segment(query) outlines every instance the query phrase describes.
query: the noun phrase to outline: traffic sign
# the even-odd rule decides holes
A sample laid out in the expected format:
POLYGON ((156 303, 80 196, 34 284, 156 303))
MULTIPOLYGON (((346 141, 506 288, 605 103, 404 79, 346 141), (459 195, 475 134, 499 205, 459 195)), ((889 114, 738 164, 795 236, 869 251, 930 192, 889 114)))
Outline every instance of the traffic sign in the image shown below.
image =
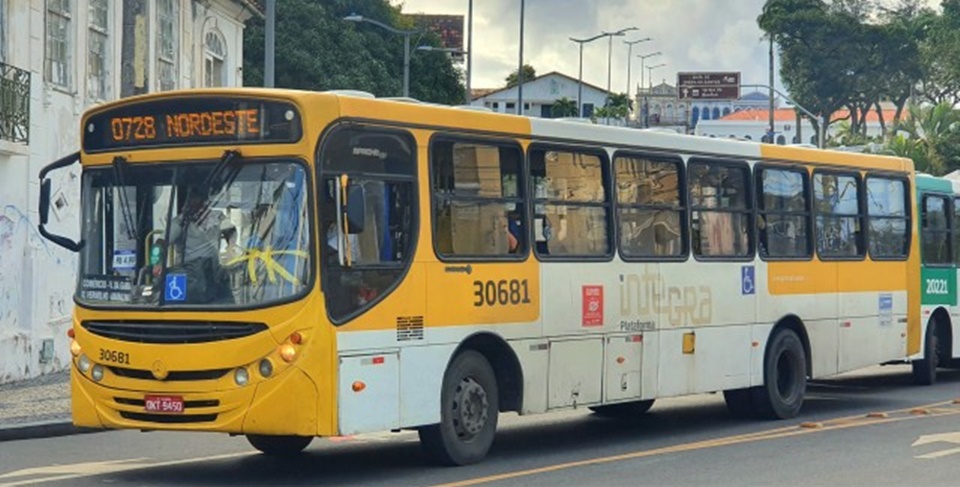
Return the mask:
POLYGON ((740 72, 690 72, 686 73, 678 73, 678 90, 680 99, 714 100, 735 99, 740 99, 740 72))

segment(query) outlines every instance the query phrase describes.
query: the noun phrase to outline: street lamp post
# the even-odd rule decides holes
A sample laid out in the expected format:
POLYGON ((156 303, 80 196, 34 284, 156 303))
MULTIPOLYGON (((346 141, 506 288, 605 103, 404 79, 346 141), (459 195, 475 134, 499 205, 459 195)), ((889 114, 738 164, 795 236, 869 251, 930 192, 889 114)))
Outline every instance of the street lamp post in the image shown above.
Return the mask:
MULTIPOLYGON (((653 70, 666 66, 665 62, 655 65, 646 67, 647 70, 649 87, 647 91, 647 95, 645 95, 644 100, 646 101, 647 96, 652 92, 652 74, 653 70)), ((649 106, 648 106, 644 117, 645 119, 644 126, 647 127, 649 126, 649 106)))
POLYGON ((467 57, 465 88, 465 104, 469 106, 472 102, 471 77, 472 57, 471 50, 472 52, 473 25, 473 0, 469 0, 468 5, 468 29, 467 48, 466 53, 467 57))
POLYGON ((404 62, 403 85, 403 97, 409 97, 409 78, 410 56, 410 36, 421 33, 421 30, 400 30, 378 21, 355 14, 351 14, 342 20, 354 22, 367 22, 378 26, 392 33, 404 36, 404 62))
POLYGON ((582 81, 583 63, 583 45, 605 36, 607 34, 597 34, 599 35, 584 39, 580 39, 570 38, 570 40, 579 44, 579 65, 578 88, 577 107, 578 117, 583 117, 582 108, 582 89, 583 85, 582 81))
POLYGON ((519 61, 518 74, 517 78, 518 82, 517 89, 518 87, 517 115, 523 115, 523 85, 525 82, 524 78, 523 53, 524 29, 524 20, 525 4, 524 0, 521 0, 520 5, 520 18, 519 41, 519 61))
MULTIPOLYGON (((651 53, 638 55, 641 60, 641 79, 640 86, 642 91, 644 84, 643 72, 645 59, 652 57, 659 56, 663 53, 659 51, 651 53)), ((646 99, 646 95, 644 94, 641 100, 640 112, 641 114, 641 121, 644 126, 646 125, 645 104, 646 99)))
POLYGON ((646 38, 640 39, 632 41, 624 41, 624 43, 628 45, 628 56, 627 60, 628 64, 627 68, 627 77, 626 92, 629 97, 630 91, 632 64, 632 48, 635 44, 652 40, 652 39, 648 37, 646 38))
POLYGON ((639 30, 635 27, 628 27, 615 32, 603 32, 608 38, 608 80, 607 87, 608 97, 611 92, 612 68, 612 36, 623 36, 630 31, 639 30))

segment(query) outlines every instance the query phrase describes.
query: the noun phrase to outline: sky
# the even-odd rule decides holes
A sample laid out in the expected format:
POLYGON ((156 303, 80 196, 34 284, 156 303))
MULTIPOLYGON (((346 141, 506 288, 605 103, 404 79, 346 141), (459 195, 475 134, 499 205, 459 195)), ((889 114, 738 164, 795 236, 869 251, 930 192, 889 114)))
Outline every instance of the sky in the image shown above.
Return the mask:
MULTIPOLYGON (((524 62, 533 66, 539 75, 555 70, 577 78, 579 47, 569 37, 588 38, 605 31, 614 31, 629 27, 638 28, 623 37, 614 37, 612 46, 611 89, 616 92, 626 91, 628 49, 623 40, 652 39, 634 45, 630 84, 635 88, 640 83, 641 61, 638 55, 660 51, 662 55, 650 57, 643 62, 648 66, 665 63, 664 67, 652 70, 654 85, 664 81, 676 85, 677 72, 704 71, 738 71, 742 73, 742 84, 768 83, 768 43, 764 41, 756 20, 766 0, 525 0, 524 62)), ((503 86, 505 77, 518 67, 519 0, 479 0, 474 2, 474 23, 472 88, 493 88, 503 86)), ((605 88, 608 81, 608 38, 602 38, 584 46, 583 63, 583 81, 605 88)), ((466 15, 468 0, 396 0, 394 4, 402 4, 404 13, 459 14, 466 15)), ((649 81, 644 68, 645 85, 649 81)))

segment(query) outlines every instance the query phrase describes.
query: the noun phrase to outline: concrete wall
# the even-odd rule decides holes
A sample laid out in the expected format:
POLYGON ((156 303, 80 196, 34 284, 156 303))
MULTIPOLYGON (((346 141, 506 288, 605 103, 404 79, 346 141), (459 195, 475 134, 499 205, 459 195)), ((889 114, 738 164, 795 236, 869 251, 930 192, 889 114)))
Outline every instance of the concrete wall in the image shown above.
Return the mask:
MULTIPOLYGON (((47 164, 79 149, 79 121, 83 111, 101 101, 88 99, 86 87, 87 69, 88 1, 73 0, 71 13, 70 86, 64 89, 44 81, 45 25, 46 6, 44 0, 0 0, 0 7, 6 7, 3 46, 5 63, 31 72, 30 101, 30 139, 28 144, 0 141, 0 383, 28 378, 66 368, 69 364, 69 342, 65 333, 70 326, 77 267, 76 256, 41 238, 37 231, 38 172, 47 164), (40 361, 45 342, 54 351, 48 360, 40 361)), ((178 0, 179 29, 178 83, 182 88, 203 86, 203 40, 206 33, 214 30, 222 34, 227 52, 225 72, 227 86, 241 84, 243 22, 252 14, 236 2, 221 0, 202 2, 178 0)), ((79 234, 80 168, 76 166, 52 174, 54 200, 60 199, 63 207, 51 212, 49 228, 58 233, 76 238, 79 234)), ((120 63, 122 44, 122 2, 110 0, 107 99, 115 99, 120 93, 120 63)), ((156 86, 156 0, 148 0, 148 85, 152 91, 156 86)))

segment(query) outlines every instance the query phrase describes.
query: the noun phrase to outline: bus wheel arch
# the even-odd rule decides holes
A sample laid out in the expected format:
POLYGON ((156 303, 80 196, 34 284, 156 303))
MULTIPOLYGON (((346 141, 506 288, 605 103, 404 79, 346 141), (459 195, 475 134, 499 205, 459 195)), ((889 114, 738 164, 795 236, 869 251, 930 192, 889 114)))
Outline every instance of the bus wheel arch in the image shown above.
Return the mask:
POLYGON ((459 354, 466 350, 473 350, 484 356, 494 370, 499 390, 499 411, 504 412, 512 411, 521 412, 523 393, 523 374, 518 358, 512 349, 502 337, 489 333, 477 333, 465 339, 451 356, 450 363, 459 354))
MULTIPOLYGON (((806 373, 807 377, 812 377, 813 373, 812 368, 812 355, 809 337, 805 326, 802 320, 794 314, 784 316, 780 319, 771 331, 767 343, 767 349, 769 349, 771 339, 784 328, 792 330, 799 338, 802 344, 804 352, 806 365, 806 373)), ((765 357, 767 351, 765 349, 765 357)))

